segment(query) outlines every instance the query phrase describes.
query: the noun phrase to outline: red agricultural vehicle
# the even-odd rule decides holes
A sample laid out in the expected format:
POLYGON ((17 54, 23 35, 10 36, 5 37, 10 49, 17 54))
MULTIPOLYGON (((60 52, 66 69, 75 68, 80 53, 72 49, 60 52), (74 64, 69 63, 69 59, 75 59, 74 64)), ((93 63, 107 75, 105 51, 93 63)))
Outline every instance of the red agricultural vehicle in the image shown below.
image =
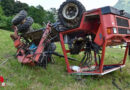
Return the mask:
POLYGON ((65 58, 66 67, 69 74, 84 75, 103 75, 119 69, 125 66, 126 59, 128 54, 129 51, 130 53, 130 14, 129 14, 122 10, 119 10, 109 6, 92 10, 88 11, 86 11, 84 7, 79 1, 75 0, 67 0, 67 1, 63 3, 60 7, 58 14, 58 18, 59 20, 55 23, 48 23, 46 27, 42 29, 34 31, 30 28, 34 20, 30 17, 26 18, 28 14, 24 10, 19 13, 12 21, 15 33, 10 37, 14 40, 14 45, 17 49, 17 57, 19 62, 23 64, 31 65, 36 66, 34 65, 39 65, 45 67, 48 63, 53 61, 52 54, 65 58), (108 46, 113 46, 120 45, 122 44, 126 44, 126 49, 121 64, 104 65, 105 58, 104 60, 104 58, 107 45, 108 46), (79 66, 71 66, 69 62, 69 60, 71 60, 75 61, 77 60, 69 57, 68 57, 67 53, 70 53, 72 55, 79 55, 80 52, 84 52, 83 56, 84 55, 79 64, 79 66), (64 55, 59 54, 55 52, 56 47, 55 42, 60 42, 62 47, 63 53, 64 55), (66 45, 68 45, 68 49, 66 49, 66 45))

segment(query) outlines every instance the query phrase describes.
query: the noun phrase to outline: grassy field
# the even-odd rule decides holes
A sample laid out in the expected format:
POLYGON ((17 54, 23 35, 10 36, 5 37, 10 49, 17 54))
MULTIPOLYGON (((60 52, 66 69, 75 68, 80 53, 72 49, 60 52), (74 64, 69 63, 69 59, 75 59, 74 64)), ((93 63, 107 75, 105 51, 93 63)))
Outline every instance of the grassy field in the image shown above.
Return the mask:
MULTIPOLYGON (((67 73, 65 65, 65 62, 63 58, 55 57, 55 64, 49 64, 46 70, 40 67, 33 67, 23 66, 19 63, 15 57, 16 49, 14 48, 12 40, 11 41, 10 36, 11 32, 0 30, 0 64, 4 61, 8 59, 8 60, 5 64, 1 65, 0 66, 0 75, 2 75, 4 77, 6 85, 6 87, 0 87, 0 90, 130 90, 130 60, 127 60, 126 67, 122 69, 122 72, 119 70, 103 76, 85 76, 81 78, 83 79, 79 81, 75 79, 75 76, 69 75, 67 73), (117 86, 113 85, 116 84, 117 86)), ((108 48, 106 54, 106 62, 104 63, 109 63, 119 62, 121 59, 124 53, 124 50, 114 49, 108 48)), ((56 46, 58 47, 56 51, 61 52, 61 49, 59 44, 56 46)))

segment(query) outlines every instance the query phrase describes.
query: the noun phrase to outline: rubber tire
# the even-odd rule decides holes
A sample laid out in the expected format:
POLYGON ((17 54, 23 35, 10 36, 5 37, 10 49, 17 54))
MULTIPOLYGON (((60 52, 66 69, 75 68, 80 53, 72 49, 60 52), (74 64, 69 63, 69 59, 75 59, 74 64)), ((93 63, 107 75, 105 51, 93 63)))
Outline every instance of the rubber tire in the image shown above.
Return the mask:
POLYGON ((19 32, 24 33, 28 31, 30 27, 33 23, 33 19, 31 17, 27 17, 25 22, 24 23, 17 26, 19 32))
POLYGON ((12 24, 15 25, 15 26, 20 24, 27 16, 27 12, 24 10, 20 11, 12 20, 12 24))
MULTIPOLYGON (((60 7, 58 11, 58 19, 60 20, 61 24, 70 29, 76 28, 79 27, 82 17, 83 13, 87 10, 85 8, 79 1, 75 0, 66 0, 68 1, 64 2, 63 3, 60 7), (63 9, 65 5, 70 4, 68 3, 72 3, 77 5, 79 10, 79 12, 76 18, 74 19, 78 19, 74 22, 76 23, 69 23, 70 21, 66 20, 62 14, 63 9)), ((70 20, 72 21, 74 20, 70 20)))

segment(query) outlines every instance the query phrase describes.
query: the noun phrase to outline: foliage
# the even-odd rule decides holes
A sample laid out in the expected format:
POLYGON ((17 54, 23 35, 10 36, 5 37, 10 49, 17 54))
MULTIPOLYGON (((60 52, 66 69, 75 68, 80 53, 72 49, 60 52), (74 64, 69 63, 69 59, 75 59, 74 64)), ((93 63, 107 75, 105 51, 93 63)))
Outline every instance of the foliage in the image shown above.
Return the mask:
POLYGON ((4 13, 6 16, 10 16, 14 14, 14 8, 15 10, 14 5, 15 4, 14 0, 2 0, 1 3, 1 5, 4 11, 4 13))
POLYGON ((41 9, 36 8, 33 6, 31 6, 28 11, 29 16, 31 16, 34 20, 36 23, 42 24, 43 22, 44 20, 45 22, 46 11, 40 8, 41 9))
POLYGON ((55 22, 55 19, 53 18, 55 18, 53 13, 49 11, 48 11, 46 16, 46 20, 47 22, 45 23, 48 23, 48 20, 53 23, 55 22))
MULTIPOLYGON (((2 15, 1 18, 2 21, 0 21, 0 28, 9 29, 10 29, 11 21, 11 19, 9 24, 9 22, 6 22, 7 21, 11 18, 10 17, 14 16, 15 15, 21 10, 26 10, 28 12, 28 16, 31 16, 34 20, 35 23, 37 23, 37 25, 39 28, 41 24, 42 26, 43 22, 46 23, 48 23, 48 21, 53 22, 55 22, 54 15, 53 11, 48 11, 44 10, 44 8, 40 5, 39 5, 36 7, 32 6, 28 6, 28 4, 24 3, 19 2, 21 1, 7 0, 1 0, 0 6, 1 4, 0 11, 0 15, 2 15), (9 25, 5 25, 6 24, 7 24, 9 25), (3 8, 3 12, 2 10, 3 8), (5 21, 4 20, 5 19, 6 19, 5 21), (39 23, 40 25, 38 25, 39 23), (7 26, 5 27, 3 26, 7 26), (2 18, 3 16, 3 19, 2 18)), ((35 25, 36 27, 36 24, 34 24, 35 25)))
POLYGON ((121 10, 124 10, 130 13, 130 0, 119 0, 117 4, 116 3, 115 7, 121 10))
POLYGON ((17 13, 21 10, 28 10, 29 6, 25 3, 21 3, 20 1, 16 1, 16 2, 13 0, 2 0, 1 3, 1 5, 3 9, 6 16, 11 16, 17 13))
POLYGON ((1 6, 0 7, 0 16, 3 15, 3 10, 1 6))
POLYGON ((41 25, 37 23, 33 23, 32 27, 34 30, 38 30, 39 29, 43 27, 41 25))
POLYGON ((11 16, 7 17, 2 15, 0 15, 0 28, 2 29, 6 29, 11 30, 11 26, 12 26, 11 22, 12 18, 11 16))
POLYGON ((21 1, 16 1, 18 2, 15 2, 14 7, 14 12, 13 16, 16 12, 17 13, 22 10, 26 10, 27 11, 29 7, 28 4, 24 3, 19 2, 21 1))
POLYGON ((44 8, 43 7, 39 5, 39 6, 36 7, 36 8, 33 6, 30 7, 28 11, 29 16, 33 17, 35 22, 41 24, 42 26, 43 22, 45 23, 48 23, 48 21, 53 22, 55 22, 54 18, 54 14, 52 12, 44 10, 44 8))

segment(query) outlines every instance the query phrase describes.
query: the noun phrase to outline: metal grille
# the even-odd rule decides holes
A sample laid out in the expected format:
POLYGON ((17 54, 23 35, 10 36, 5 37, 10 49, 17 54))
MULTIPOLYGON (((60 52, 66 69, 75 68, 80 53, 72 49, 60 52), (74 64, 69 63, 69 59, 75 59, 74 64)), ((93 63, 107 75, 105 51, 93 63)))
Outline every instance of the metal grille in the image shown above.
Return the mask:
POLYGON ((122 28, 118 28, 119 35, 120 34, 130 34, 130 30, 122 28))
POLYGON ((129 23, 128 20, 117 17, 116 16, 117 24, 118 26, 129 27, 129 23))

